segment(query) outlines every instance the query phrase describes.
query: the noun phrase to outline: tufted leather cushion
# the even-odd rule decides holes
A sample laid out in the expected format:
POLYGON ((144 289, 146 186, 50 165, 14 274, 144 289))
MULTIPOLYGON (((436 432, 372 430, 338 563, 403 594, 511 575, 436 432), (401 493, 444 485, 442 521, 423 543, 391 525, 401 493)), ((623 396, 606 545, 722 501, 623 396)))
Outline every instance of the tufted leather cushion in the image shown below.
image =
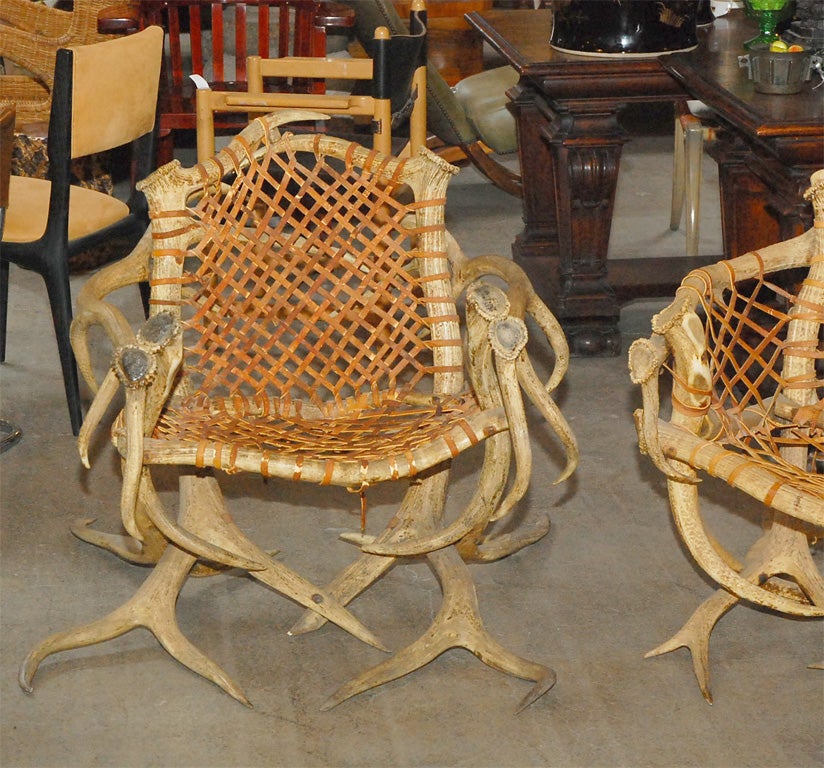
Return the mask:
POLYGON ((517 151, 517 138, 514 118, 506 107, 508 100, 506 91, 518 82, 518 74, 515 69, 509 66, 503 66, 467 77, 455 85, 453 89, 458 101, 462 105, 467 118, 483 141, 499 155, 517 151))

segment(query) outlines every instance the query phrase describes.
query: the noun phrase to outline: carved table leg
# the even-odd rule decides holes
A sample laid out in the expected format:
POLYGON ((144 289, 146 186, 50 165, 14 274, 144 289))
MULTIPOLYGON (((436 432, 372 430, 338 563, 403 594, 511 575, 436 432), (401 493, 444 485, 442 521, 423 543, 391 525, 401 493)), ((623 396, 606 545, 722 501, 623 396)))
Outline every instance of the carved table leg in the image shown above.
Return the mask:
POLYGON ((621 152, 627 136, 616 120, 621 105, 583 107, 575 112, 565 107, 558 110, 520 84, 512 93, 510 107, 518 122, 519 149, 523 178, 525 228, 513 245, 513 257, 528 273, 542 296, 546 298, 567 334, 571 353, 581 355, 616 355, 620 352, 619 303, 607 279, 607 254, 621 152))
POLYGON ((811 202, 804 200, 804 192, 809 185, 810 174, 817 168, 789 169, 774 158, 758 155, 735 134, 721 130, 713 143, 708 146, 708 152, 718 164, 724 247, 724 257, 728 259, 801 234, 812 225, 813 214, 811 202))
POLYGON ((607 255, 621 152, 626 137, 617 122, 617 110, 595 114, 558 114, 543 135, 552 149, 555 178, 560 264, 560 278, 557 315, 567 333, 571 353, 588 355, 609 354, 617 355, 620 351, 619 307, 615 294, 607 280, 607 255))

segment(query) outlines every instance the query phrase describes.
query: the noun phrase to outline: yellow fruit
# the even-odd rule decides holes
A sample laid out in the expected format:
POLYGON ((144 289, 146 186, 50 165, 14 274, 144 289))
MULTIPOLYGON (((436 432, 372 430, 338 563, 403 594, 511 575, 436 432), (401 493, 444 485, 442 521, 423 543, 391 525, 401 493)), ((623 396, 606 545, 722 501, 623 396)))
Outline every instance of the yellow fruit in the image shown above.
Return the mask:
POLYGON ((770 44, 769 50, 772 52, 787 52, 789 47, 785 41, 781 40, 776 40, 770 44))

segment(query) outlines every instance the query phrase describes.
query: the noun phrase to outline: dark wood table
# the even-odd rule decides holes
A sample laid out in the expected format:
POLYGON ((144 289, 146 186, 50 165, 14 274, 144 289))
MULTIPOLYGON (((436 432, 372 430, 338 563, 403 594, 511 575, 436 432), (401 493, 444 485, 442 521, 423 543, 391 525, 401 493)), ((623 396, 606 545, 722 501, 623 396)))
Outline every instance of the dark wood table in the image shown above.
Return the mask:
MULTIPOLYGON (((619 123, 618 116, 629 103, 670 102, 687 98, 686 80, 669 72, 663 61, 672 59, 698 78, 704 56, 719 61, 718 72, 747 91, 746 72, 738 68, 737 55, 742 52, 740 41, 753 34, 755 27, 741 12, 700 31, 700 45, 694 54, 646 58, 604 58, 563 54, 550 48, 551 10, 504 10, 468 14, 467 20, 521 75, 518 84, 509 92, 510 108, 517 120, 520 158, 524 187, 524 228, 513 243, 513 259, 525 268, 541 296, 547 301, 563 325, 574 355, 607 355, 620 353, 619 311, 622 303, 633 298, 670 295, 687 271, 719 256, 606 260, 622 147, 629 137, 619 123)), ((741 154, 726 161, 730 176, 743 173, 741 154)), ((754 97, 749 86, 751 104, 761 104, 763 99, 754 97)), ((764 99, 788 100, 796 97, 770 96, 764 99)), ((793 135, 782 120, 783 136, 793 135)), ((725 80, 719 80, 714 90, 723 89, 725 80)), ((787 160, 787 147, 778 161, 787 160)))
POLYGON ((799 93, 790 95, 763 94, 756 92, 746 72, 737 62, 749 29, 740 12, 716 19, 713 31, 695 54, 679 54, 662 58, 662 65, 694 98, 699 99, 715 110, 723 122, 714 142, 708 145, 708 152, 719 164, 724 254, 728 258, 798 235, 812 225, 813 213, 811 204, 803 198, 813 172, 824 167, 824 87, 812 88, 822 80, 815 74, 799 93))

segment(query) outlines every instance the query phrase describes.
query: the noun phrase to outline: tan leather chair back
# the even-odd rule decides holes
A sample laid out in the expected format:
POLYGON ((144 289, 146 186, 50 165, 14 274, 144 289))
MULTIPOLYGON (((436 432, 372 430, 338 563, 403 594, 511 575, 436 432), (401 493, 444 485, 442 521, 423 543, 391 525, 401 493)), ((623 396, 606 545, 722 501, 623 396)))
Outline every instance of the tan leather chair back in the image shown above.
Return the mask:
POLYGON ((95 44, 73 48, 72 145, 72 157, 84 156, 123 145, 151 131, 155 122, 163 43, 163 29, 153 26, 135 34, 95 44))

